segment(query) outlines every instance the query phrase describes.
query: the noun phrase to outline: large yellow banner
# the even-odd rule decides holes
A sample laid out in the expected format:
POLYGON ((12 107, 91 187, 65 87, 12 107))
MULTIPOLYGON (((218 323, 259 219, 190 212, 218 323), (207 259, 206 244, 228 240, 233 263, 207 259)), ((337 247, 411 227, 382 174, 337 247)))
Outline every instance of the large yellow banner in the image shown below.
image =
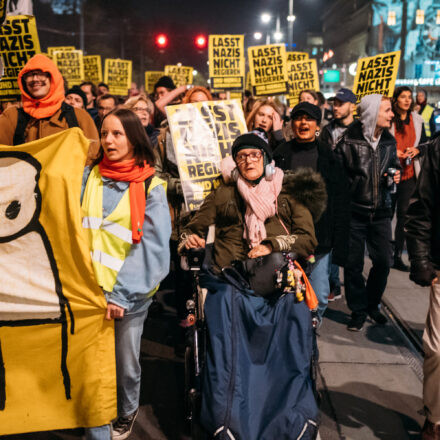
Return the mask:
POLYGON ((101 55, 88 55, 83 57, 84 75, 84 81, 88 81, 92 82, 97 84, 103 81, 102 72, 101 55))
POLYGON ((193 82, 193 67, 189 66, 173 65, 166 65, 164 69, 165 75, 170 76, 177 87, 184 85, 191 85, 193 82))
POLYGON ((362 97, 371 94, 381 94, 390 97, 393 95, 399 66, 401 50, 359 59, 353 88, 353 93, 356 95, 358 103, 362 97))
POLYGON ((73 46, 53 46, 51 47, 47 47, 47 53, 48 57, 53 59, 54 52, 57 51, 71 51, 75 50, 75 47, 73 46))
POLYGON ((105 59, 105 66, 104 81, 109 87, 110 93, 115 95, 122 96, 127 96, 129 90, 131 86, 132 78, 132 60, 112 59, 105 59))
POLYGON ((163 76, 164 76, 164 71, 145 71, 145 90, 150 94, 154 93, 154 87, 158 80, 163 76))
POLYGON ((259 96, 283 94, 287 93, 287 81, 286 54, 285 45, 279 44, 271 44, 262 46, 252 46, 248 48, 249 68, 251 76, 251 82, 254 89, 254 95, 259 96))
POLYGON ((286 53, 286 59, 288 63, 291 62, 300 61, 304 60, 309 59, 309 54, 306 52, 292 51, 286 53))
POLYGON ((232 144, 236 137, 247 131, 241 103, 236 100, 226 100, 222 101, 209 101, 187 104, 167 106, 166 111, 183 191, 187 208, 192 211, 198 209, 207 195, 220 184, 220 172, 219 167, 220 161, 230 153, 232 144))
POLYGON ((289 107, 294 107, 299 101, 299 95, 301 91, 306 90, 320 91, 318 72, 316 59, 311 59, 307 58, 300 61, 287 61, 288 79, 288 87, 289 91, 288 98, 288 103, 289 107))
POLYGON ((0 435, 90 426, 99 426, 107 423, 116 416, 116 390, 113 322, 104 320, 106 301, 95 280, 88 243, 81 224, 80 193, 83 170, 89 143, 78 127, 39 140, 14 147, 0 147, 0 435))
POLYGON ((82 50, 70 50, 68 51, 57 51, 53 52, 53 60, 70 87, 81 84, 84 79, 83 56, 82 50))
POLYGON ((4 68, 4 74, 0 82, 0 101, 5 101, 19 99, 20 93, 17 81, 18 75, 21 70, 30 58, 41 52, 39 40, 36 25, 35 17, 31 16, 8 16, 5 23, 0 28, 0 51, 4 68))
POLYGON ((214 91, 239 90, 243 90, 244 85, 245 71, 244 35, 228 35, 209 35, 209 74, 211 81, 211 86, 214 91))

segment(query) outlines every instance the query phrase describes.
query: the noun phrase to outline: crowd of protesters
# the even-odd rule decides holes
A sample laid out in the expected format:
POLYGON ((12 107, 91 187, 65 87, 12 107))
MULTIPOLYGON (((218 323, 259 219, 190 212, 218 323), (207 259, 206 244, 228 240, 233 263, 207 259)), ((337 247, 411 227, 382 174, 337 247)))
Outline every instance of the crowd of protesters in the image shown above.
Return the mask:
MULTIPOLYGON (((381 326, 388 321, 379 308, 391 268, 410 273, 411 279, 421 285, 432 286, 429 316, 425 337, 425 404, 428 416, 423 431, 424 439, 436 439, 440 434, 440 345, 437 337, 440 325, 440 311, 437 269, 439 265, 439 193, 440 143, 433 118, 435 109, 427 103, 427 91, 419 90, 415 96, 409 87, 398 87, 391 99, 377 94, 364 97, 356 109, 356 97, 349 89, 341 88, 329 102, 313 90, 301 91, 298 104, 290 110, 275 98, 256 99, 248 92, 244 93, 243 108, 249 133, 236 145, 229 166, 238 168, 241 176, 236 183, 246 214, 232 220, 240 225, 230 245, 225 231, 220 227, 217 233, 228 251, 216 253, 216 263, 220 268, 233 257, 252 258, 281 250, 294 250, 312 264, 309 278, 318 299, 318 325, 322 321, 328 302, 342 297, 339 269, 343 268, 346 301, 351 314, 347 329, 361 332, 368 316, 381 326), (300 203, 283 179, 283 173, 298 172, 305 168, 320 179, 326 194, 319 208, 311 208, 308 201, 300 203), (290 207, 280 207, 281 223, 276 220, 276 199, 285 193, 290 207), (373 263, 366 281, 363 276, 365 246, 373 263), (263 188, 260 199, 251 198, 248 187, 263 188), (411 268, 401 259, 407 241, 411 268), (277 189, 273 195, 271 187, 274 175, 277 189), (392 219, 395 214, 397 221, 393 235, 392 219), (284 236, 283 222, 289 226, 284 236), (273 206, 266 206, 268 196, 273 206)), ((52 61, 43 55, 35 55, 18 75, 21 100, 4 106, 0 119, 0 145, 17 145, 44 137, 72 127, 80 127, 91 142, 83 179, 81 202, 87 218, 105 216, 130 232, 129 237, 109 240, 108 249, 98 249, 99 238, 87 222, 83 223, 88 235, 95 271, 108 301, 107 319, 115 319, 118 398, 118 418, 113 424, 86 430, 89 439, 123 439, 129 436, 138 411, 140 379, 139 350, 143 324, 159 284, 168 274, 170 261, 176 282, 176 307, 182 334, 186 325, 186 301, 192 293, 187 273, 180 268, 179 249, 205 246, 203 234, 217 213, 238 194, 233 186, 222 185, 205 203, 197 215, 186 209, 176 160, 165 110, 167 105, 215 100, 220 98, 204 87, 176 86, 170 77, 161 77, 150 96, 133 86, 125 98, 110 95, 107 85, 88 82, 67 89, 60 73, 52 61), (120 259, 118 270, 110 271, 98 254, 102 251, 120 259), (98 192, 101 179, 105 189, 98 192)))

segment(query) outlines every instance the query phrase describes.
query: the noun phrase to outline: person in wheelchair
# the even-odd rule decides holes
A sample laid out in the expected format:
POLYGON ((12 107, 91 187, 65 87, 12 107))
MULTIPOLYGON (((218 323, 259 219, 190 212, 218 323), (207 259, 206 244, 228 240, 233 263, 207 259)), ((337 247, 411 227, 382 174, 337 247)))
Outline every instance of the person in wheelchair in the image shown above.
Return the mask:
MULTIPOLYGON (((298 170, 295 174, 285 174, 273 165, 271 151, 264 133, 257 130, 237 137, 232 146, 232 154, 221 162, 223 182, 207 198, 181 235, 179 250, 205 247, 205 237, 211 224, 215 226, 212 267, 200 276, 200 284, 208 290, 204 312, 207 329, 207 349, 202 381, 201 424, 213 438, 258 440, 278 438, 296 439, 303 433, 302 439, 316 438, 318 411, 314 396, 314 384, 310 375, 314 344, 310 310, 297 288, 288 288, 295 285, 307 285, 306 275, 302 272, 302 279, 297 278, 299 265, 291 260, 300 257, 306 259, 312 255, 317 243, 313 226, 325 208, 326 202, 325 186, 320 176, 309 169, 298 170), (279 271, 276 277, 268 256, 280 256, 286 260, 287 273, 279 271), (259 283, 252 283, 245 272, 255 261, 259 261, 253 274, 260 273, 259 283), (273 281, 273 292, 259 291, 265 280, 273 281), (244 270, 235 270, 238 261, 244 262, 244 270), (289 280, 280 288, 283 277, 289 280)), ((313 307, 317 306, 316 296, 308 291, 304 293, 313 307)))

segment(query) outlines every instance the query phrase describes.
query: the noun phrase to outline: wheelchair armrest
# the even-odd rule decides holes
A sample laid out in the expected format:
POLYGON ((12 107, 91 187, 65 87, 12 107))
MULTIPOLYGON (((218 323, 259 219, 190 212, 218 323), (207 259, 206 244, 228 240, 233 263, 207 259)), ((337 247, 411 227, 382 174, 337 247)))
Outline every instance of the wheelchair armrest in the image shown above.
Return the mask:
POLYGON ((192 248, 188 249, 182 250, 181 261, 181 266, 183 270, 200 270, 204 260, 205 252, 205 248, 192 248))

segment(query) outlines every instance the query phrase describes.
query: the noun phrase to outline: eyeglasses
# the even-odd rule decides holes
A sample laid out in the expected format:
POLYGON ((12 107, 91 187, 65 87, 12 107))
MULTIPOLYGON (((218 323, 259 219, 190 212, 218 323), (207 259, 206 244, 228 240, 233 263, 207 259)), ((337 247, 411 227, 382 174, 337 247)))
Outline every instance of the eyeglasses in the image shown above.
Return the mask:
POLYGON ((148 108, 137 107, 133 107, 133 109, 131 109, 135 112, 142 113, 149 113, 148 108))
POLYGON ((48 72, 36 71, 30 71, 23 75, 23 78, 26 82, 31 80, 35 77, 37 77, 37 79, 47 79, 51 76, 50 75, 48 72))
POLYGON ((239 164, 246 162, 248 158, 249 158, 251 162, 255 162, 262 158, 262 154, 259 150, 254 152, 248 153, 238 153, 235 158, 236 163, 239 164))

